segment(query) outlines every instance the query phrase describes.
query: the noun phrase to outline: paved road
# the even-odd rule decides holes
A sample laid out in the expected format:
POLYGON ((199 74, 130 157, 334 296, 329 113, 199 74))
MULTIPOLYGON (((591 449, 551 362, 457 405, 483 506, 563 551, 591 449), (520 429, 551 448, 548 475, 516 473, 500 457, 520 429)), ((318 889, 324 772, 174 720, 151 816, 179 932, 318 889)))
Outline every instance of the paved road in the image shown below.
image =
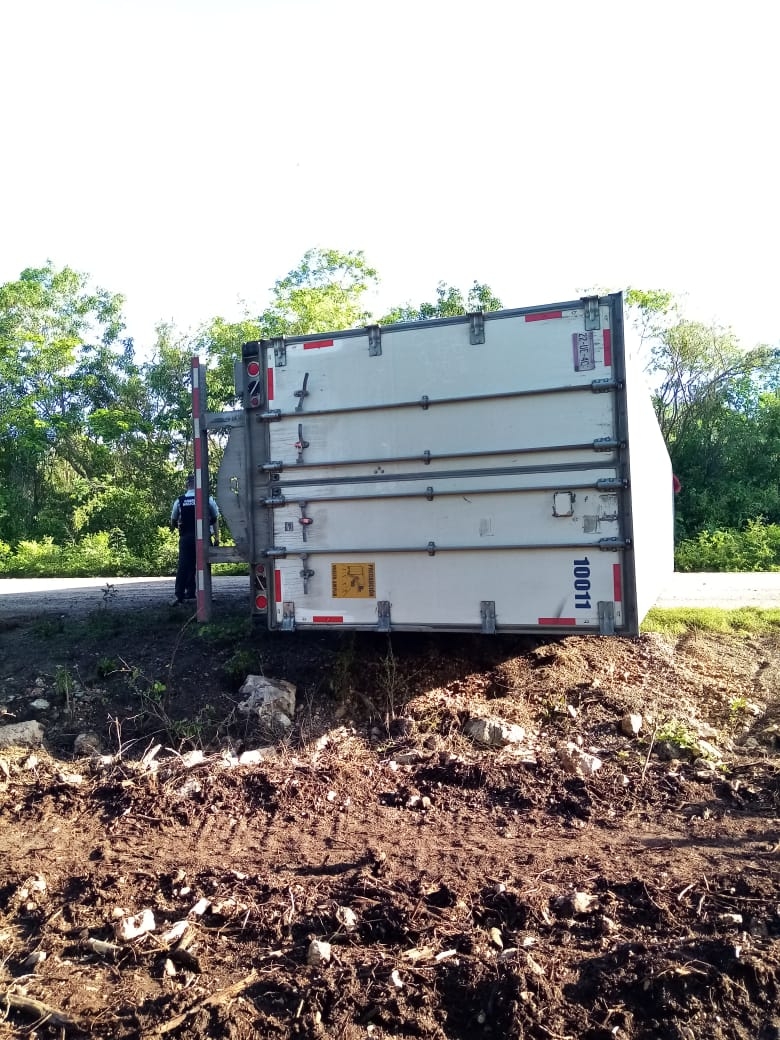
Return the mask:
MULTIPOLYGON (((141 610, 170 603, 173 599, 173 578, 88 578, 46 579, 0 579, 0 618, 23 617, 44 614, 84 615, 100 607, 141 610)), ((734 608, 742 606, 771 607, 780 608, 780 572, 743 574, 727 573, 676 574, 657 602, 658 607, 712 607, 734 608)), ((215 617, 225 605, 249 609, 248 594, 248 577, 219 577, 213 579, 215 617)))

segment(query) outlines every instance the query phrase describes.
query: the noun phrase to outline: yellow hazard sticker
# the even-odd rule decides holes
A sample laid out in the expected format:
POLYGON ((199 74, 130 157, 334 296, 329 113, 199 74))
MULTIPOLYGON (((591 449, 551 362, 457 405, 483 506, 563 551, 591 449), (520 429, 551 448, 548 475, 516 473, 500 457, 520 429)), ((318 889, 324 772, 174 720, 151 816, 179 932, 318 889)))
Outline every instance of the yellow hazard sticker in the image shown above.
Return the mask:
POLYGON ((375 565, 371 563, 333 563, 332 568, 332 598, 375 598, 376 594, 375 583, 375 565))

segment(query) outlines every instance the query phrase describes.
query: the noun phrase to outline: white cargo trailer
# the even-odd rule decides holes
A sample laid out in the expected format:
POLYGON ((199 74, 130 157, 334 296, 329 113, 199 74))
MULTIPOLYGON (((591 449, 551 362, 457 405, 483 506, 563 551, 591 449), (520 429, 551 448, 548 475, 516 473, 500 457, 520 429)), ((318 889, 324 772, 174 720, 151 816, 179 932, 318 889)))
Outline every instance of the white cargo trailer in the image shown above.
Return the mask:
MULTIPOLYGON (((241 411, 207 413, 202 368, 193 358, 196 446, 205 446, 207 430, 230 430, 216 485, 219 503, 237 546, 232 553, 200 546, 199 617, 210 616, 209 561, 229 557, 249 563, 252 610, 272 629, 440 630, 485 632, 634 634, 673 570, 673 501, 671 464, 640 372, 627 362, 620 293, 557 304, 247 343, 235 370, 241 411)), ((201 477, 207 472, 206 452, 195 453, 201 477)))

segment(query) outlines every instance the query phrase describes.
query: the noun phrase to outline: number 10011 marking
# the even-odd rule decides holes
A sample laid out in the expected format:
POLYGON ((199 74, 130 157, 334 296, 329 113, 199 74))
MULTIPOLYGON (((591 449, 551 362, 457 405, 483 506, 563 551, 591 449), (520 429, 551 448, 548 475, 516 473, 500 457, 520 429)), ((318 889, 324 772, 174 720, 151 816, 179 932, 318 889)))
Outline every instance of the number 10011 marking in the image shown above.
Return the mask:
POLYGON ((575 609, 591 609, 591 604, 590 591, 591 587, 590 576, 591 573, 590 568, 589 559, 585 558, 573 560, 574 590, 575 609))

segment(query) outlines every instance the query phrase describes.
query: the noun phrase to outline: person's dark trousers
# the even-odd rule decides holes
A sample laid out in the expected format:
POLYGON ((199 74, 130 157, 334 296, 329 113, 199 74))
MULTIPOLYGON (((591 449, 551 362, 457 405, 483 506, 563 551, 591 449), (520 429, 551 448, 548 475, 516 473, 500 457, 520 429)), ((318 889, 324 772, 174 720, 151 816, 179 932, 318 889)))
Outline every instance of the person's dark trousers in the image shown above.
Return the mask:
POLYGON ((175 596, 180 601, 186 598, 194 598, 196 585, 195 579, 196 569, 196 547, 195 536, 180 536, 179 545, 178 565, 175 583, 175 596))

